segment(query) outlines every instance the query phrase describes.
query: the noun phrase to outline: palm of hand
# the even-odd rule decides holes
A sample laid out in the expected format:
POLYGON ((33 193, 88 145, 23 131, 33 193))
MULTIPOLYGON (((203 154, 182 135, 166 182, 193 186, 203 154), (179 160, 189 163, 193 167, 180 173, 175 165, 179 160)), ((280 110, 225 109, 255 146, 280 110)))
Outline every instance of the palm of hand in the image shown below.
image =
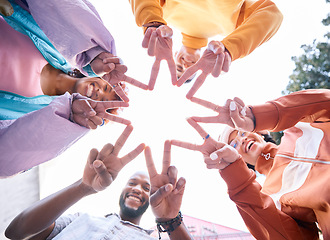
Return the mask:
POLYGON ((163 218, 165 213, 168 216, 174 216, 171 218, 174 218, 177 214, 180 209, 181 204, 182 202, 182 198, 183 192, 176 193, 172 191, 168 196, 167 196, 157 205, 154 204, 152 196, 159 188, 169 183, 173 184, 173 187, 175 187, 175 183, 171 183, 170 179, 167 175, 168 174, 157 174, 157 176, 155 176, 150 179, 151 183, 150 199, 150 203, 152 207, 152 210, 154 214, 158 218, 163 218))
POLYGON ((88 186, 89 186, 97 192, 100 191, 104 190, 107 187, 113 182, 112 178, 111 180, 110 178, 108 182, 105 182, 103 178, 102 178, 97 174, 93 168, 93 166, 86 165, 85 170, 83 177, 83 182, 88 186))
POLYGON ((112 177, 112 178, 114 181, 120 171, 125 165, 119 157, 113 153, 112 153, 106 157, 102 160, 106 167, 108 172, 109 172, 112 177))
POLYGON ((215 65, 217 59, 217 55, 213 53, 213 52, 209 50, 205 50, 202 57, 200 59, 196 64, 197 67, 202 70, 205 74, 209 74, 212 72, 215 65))
MULTIPOLYGON (((107 187, 114 181, 117 176, 119 172, 125 165, 117 155, 112 152, 114 148, 111 144, 107 144, 104 152, 102 152, 103 150, 99 153, 96 155, 98 156, 93 159, 102 161, 106 168, 106 171, 108 176, 106 178, 97 173, 94 169, 92 161, 88 161, 85 167, 83 178, 84 183, 92 188, 96 191, 101 191, 105 189, 107 187)), ((92 155, 94 154, 89 154, 92 155)))

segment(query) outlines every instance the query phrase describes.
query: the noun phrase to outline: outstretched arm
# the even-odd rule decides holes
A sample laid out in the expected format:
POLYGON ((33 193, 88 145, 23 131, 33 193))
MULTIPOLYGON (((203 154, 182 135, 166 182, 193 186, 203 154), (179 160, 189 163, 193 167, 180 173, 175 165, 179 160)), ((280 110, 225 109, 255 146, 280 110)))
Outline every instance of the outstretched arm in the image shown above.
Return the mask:
POLYGON ((274 36, 280 27, 283 19, 283 15, 282 14, 275 4, 275 3, 270 0, 261 0, 257 1, 245 1, 242 6, 238 15, 236 24, 237 28, 222 40, 221 41, 226 48, 229 52, 234 62, 237 59, 242 58, 248 55, 261 45, 266 42, 274 36))
MULTIPOLYGON (((10 223, 5 232, 6 237, 10 239, 22 239, 29 238, 34 236, 34 239, 46 239, 47 237, 52 231, 55 225, 55 220, 65 211, 74 204, 84 197, 96 192, 91 185, 87 185, 83 180, 79 180, 66 188, 36 203, 21 213, 10 223)), ((100 165, 94 164, 94 168, 89 171, 94 171, 94 175, 98 175, 104 182, 107 182, 107 177, 105 166, 101 164, 100 165)), ((95 150, 92 150, 88 158, 89 161, 96 157, 95 150)))
POLYGON ((185 185, 185 179, 181 178, 177 180, 177 170, 175 166, 170 166, 171 162, 171 146, 170 141, 166 141, 164 145, 163 165, 161 174, 157 173, 151 153, 151 149, 146 146, 145 153, 146 161, 151 183, 150 199, 150 203, 153 212, 156 218, 156 222, 166 230, 171 240, 180 239, 192 239, 192 238, 183 223, 179 211, 181 206, 185 185), (169 221, 174 221, 174 229, 168 230, 169 225, 164 223, 169 221))
POLYGON ((114 38, 103 23, 101 18, 94 6, 87 1, 67 0, 62 1, 61 3, 57 1, 49 1, 46 4, 44 1, 32 0, 34 1, 27 0, 31 14, 34 19, 49 39, 54 46, 74 68, 78 68, 82 73, 86 74, 83 68, 87 65, 97 56, 103 52, 108 52, 116 55, 115 42, 114 38), (86 26, 86 28, 79 27, 81 26, 86 26), (66 8, 62 6, 71 6, 66 8), (75 18, 75 22, 71 20, 75 18))
POLYGON ((54 227, 54 221, 66 210, 75 203, 84 197, 103 190, 111 184, 116 178, 120 170, 128 163, 140 154, 143 150, 145 146, 141 144, 128 154, 122 157, 118 157, 119 152, 125 143, 133 129, 132 125, 128 125, 123 132, 114 145, 107 143, 99 153, 95 148, 91 150, 85 167, 82 179, 62 190, 38 202, 18 215, 10 224, 6 230, 6 236, 11 239, 23 239, 34 236, 34 239, 45 239, 52 231, 54 227))
POLYGON ((322 122, 329 121, 330 117, 330 89, 309 89, 307 90, 298 91, 271 101, 267 102, 263 104, 250 106, 252 112, 255 117, 255 131, 268 130, 275 132, 284 130, 293 126, 299 122, 307 122, 311 123, 317 121, 322 122))
POLYGON ((159 23, 166 24, 166 21, 162 18, 163 14, 161 2, 164 3, 164 1, 154 0, 129 0, 131 7, 133 13, 135 17, 136 24, 140 27, 153 22, 157 22, 159 23))
POLYGON ((218 169, 221 175, 228 185, 228 192, 231 199, 235 202, 242 217, 249 229, 256 239, 301 239, 299 228, 295 220, 280 210, 277 209, 271 197, 260 192, 261 188, 259 184, 255 181, 255 173, 248 169, 242 158, 234 148, 226 144, 217 142, 210 137, 204 137, 208 136, 204 129, 200 127, 197 123, 190 119, 187 120, 204 139, 204 143, 200 145, 173 140, 170 142, 174 145, 203 153, 207 168, 212 169, 218 169))
POLYGON ((243 129, 247 131, 254 131, 256 132, 264 130, 274 131, 275 132, 284 130, 293 126, 300 121, 302 122, 329 121, 330 115, 329 111, 330 107, 330 90, 326 89, 309 89, 295 92, 260 105, 246 106, 242 100, 236 97, 232 100, 229 98, 224 106, 220 106, 210 102, 194 97, 190 100, 216 112, 219 115, 206 117, 192 117, 193 120, 197 122, 212 123, 221 123, 229 125, 229 126, 243 129))

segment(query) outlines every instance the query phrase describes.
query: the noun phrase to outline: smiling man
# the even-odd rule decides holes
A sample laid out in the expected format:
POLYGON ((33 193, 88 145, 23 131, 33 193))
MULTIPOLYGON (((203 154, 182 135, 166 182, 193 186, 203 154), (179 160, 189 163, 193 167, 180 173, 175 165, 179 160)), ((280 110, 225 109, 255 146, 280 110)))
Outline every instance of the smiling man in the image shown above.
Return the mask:
POLYGON ((57 239, 84 240, 113 239, 134 239, 139 240, 156 239, 150 236, 151 231, 138 226, 142 217, 149 205, 149 201, 160 232, 167 232, 171 240, 184 240, 192 239, 182 220, 180 209, 185 185, 185 178, 177 178, 177 170, 174 166, 170 166, 170 142, 166 140, 164 148, 163 169, 162 174, 157 174, 153 161, 150 148, 141 143, 132 151, 122 157, 118 157, 119 152, 123 146, 133 129, 132 125, 128 125, 114 145, 106 144, 100 152, 95 149, 91 150, 81 179, 65 188, 37 202, 14 218, 6 230, 5 234, 8 239, 57 239), (84 197, 94 194, 107 188, 116 178, 121 169, 140 154, 144 150, 149 175, 143 172, 137 172, 131 176, 123 189, 119 200, 120 210, 119 214, 114 213, 101 217, 92 216, 86 213, 79 213, 68 215, 62 215, 67 209, 84 197))
POLYGON ((130 177, 120 196, 119 201, 120 211, 119 216, 120 214, 121 219, 131 222, 138 225, 142 216, 147 209, 149 205, 150 180, 148 175, 143 172, 137 172, 130 177))

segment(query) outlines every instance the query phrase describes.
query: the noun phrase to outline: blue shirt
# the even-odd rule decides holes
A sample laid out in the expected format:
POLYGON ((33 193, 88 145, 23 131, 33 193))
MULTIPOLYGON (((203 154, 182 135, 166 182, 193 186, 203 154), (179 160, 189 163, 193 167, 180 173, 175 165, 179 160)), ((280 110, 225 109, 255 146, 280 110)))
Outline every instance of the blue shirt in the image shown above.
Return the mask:
POLYGON ((156 239, 148 235, 154 230, 146 230, 130 222, 121 220, 117 214, 111 214, 106 217, 95 217, 85 213, 75 213, 77 214, 62 216, 56 220, 54 229, 47 239, 62 240, 66 239, 71 240, 77 239, 82 240, 101 240, 139 240, 150 239, 154 240, 156 239))

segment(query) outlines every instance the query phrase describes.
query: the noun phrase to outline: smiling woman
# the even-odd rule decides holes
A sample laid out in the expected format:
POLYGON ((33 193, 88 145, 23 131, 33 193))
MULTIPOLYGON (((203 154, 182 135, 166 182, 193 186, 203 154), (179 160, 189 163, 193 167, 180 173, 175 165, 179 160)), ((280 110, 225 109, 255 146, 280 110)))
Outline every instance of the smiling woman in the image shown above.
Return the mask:
MULTIPOLYGON (((40 83, 43 93, 50 96, 58 95, 62 95, 66 92, 73 93, 79 93, 82 95, 90 98, 97 101, 122 101, 120 97, 116 93, 113 89, 108 82, 98 77, 87 77, 82 74, 77 70, 74 71, 73 74, 66 74, 60 70, 53 67, 49 64, 48 64, 43 67, 40 77, 40 83)), ((120 85, 127 95, 127 91, 126 87, 124 83, 120 83, 120 85)), ((116 112, 117 109, 111 109, 112 113, 116 112)))
POLYGON ((266 144, 266 142, 260 134, 256 133, 238 130, 227 126, 224 130, 220 137, 220 141, 228 144, 237 150, 240 155, 242 156, 246 163, 255 166, 258 158, 261 154, 266 144))

